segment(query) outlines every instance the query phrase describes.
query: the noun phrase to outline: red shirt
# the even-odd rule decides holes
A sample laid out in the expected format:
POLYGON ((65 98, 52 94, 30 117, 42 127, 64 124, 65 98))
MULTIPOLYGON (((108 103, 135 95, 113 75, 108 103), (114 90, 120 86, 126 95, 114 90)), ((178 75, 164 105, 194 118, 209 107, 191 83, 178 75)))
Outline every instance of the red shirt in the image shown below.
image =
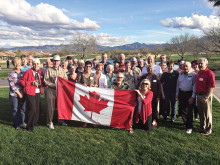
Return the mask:
MULTIPOLYGON (((35 81, 35 77, 34 76, 33 71, 34 70, 30 69, 26 71, 24 75, 20 78, 19 83, 22 87, 23 85, 23 91, 25 94, 32 95, 36 95, 35 90, 36 90, 36 86, 35 85, 31 85, 31 82, 34 81, 35 81)), ((40 91, 41 95, 43 92, 43 78, 41 70, 39 70, 39 76, 41 84, 40 91)))
MULTIPOLYGON (((149 90, 148 91, 145 95, 146 97, 142 100, 142 104, 141 109, 140 117, 143 123, 144 124, 145 124, 148 118, 152 113, 152 107, 151 103, 153 98, 153 92, 149 90)), ((139 105, 137 105, 135 111, 135 120, 137 124, 139 121, 139 116, 138 118, 139 111, 138 109, 139 105)), ((138 97, 140 97, 139 95, 138 97)))
POLYGON ((124 69, 125 71, 125 63, 123 64, 124 63, 120 63, 119 67, 120 69, 124 69))
POLYGON ((209 88, 214 87, 215 87, 215 76, 213 72, 207 68, 207 70, 206 68, 203 72, 199 71, 196 78, 196 93, 207 93, 209 88))

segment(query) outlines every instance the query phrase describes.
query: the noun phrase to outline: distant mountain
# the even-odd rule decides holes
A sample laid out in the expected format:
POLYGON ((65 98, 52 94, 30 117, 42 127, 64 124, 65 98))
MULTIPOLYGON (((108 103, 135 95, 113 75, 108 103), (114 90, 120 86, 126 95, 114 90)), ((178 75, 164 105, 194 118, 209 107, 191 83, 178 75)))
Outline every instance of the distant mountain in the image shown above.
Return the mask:
MULTIPOLYGON (((99 45, 98 48, 99 51, 111 50, 115 49, 124 50, 135 50, 143 48, 149 48, 151 49, 157 46, 165 47, 168 44, 148 44, 136 42, 135 43, 122 45, 120 46, 116 46, 112 47, 108 46, 103 46, 99 45)), ((15 47, 10 49, 11 51, 15 51, 19 49, 22 51, 44 51, 55 52, 60 50, 65 46, 69 47, 70 49, 74 49, 70 46, 72 45, 45 45, 43 46, 33 46, 15 47)))

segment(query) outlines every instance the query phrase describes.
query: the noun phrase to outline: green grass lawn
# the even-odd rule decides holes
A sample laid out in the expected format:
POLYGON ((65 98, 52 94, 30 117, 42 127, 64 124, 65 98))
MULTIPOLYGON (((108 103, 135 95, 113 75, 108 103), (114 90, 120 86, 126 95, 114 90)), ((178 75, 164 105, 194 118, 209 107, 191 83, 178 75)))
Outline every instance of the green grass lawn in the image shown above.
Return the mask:
MULTIPOLYGON (((220 105, 214 98, 213 107, 213 133, 209 136, 202 136, 198 131, 199 123, 197 120, 194 124, 194 129, 191 135, 185 134, 185 129, 180 119, 174 124, 159 122, 157 128, 150 132, 142 130, 135 130, 135 134, 130 134, 126 131, 112 128, 101 127, 95 128, 91 127, 87 128, 82 128, 82 123, 68 121, 69 126, 65 127, 55 125, 55 130, 51 131, 45 126, 45 120, 43 116, 41 116, 41 126, 35 128, 33 133, 28 132, 24 129, 16 130, 12 127, 11 110, 8 95, 8 88, 0 88, 0 164, 25 164, 60 164, 133 164, 175 164, 179 165, 198 164, 205 164, 220 165, 220 105)), ((45 112, 45 102, 42 96, 42 108, 45 112)))
POLYGON ((220 80, 220 76, 215 76, 215 80, 220 80))

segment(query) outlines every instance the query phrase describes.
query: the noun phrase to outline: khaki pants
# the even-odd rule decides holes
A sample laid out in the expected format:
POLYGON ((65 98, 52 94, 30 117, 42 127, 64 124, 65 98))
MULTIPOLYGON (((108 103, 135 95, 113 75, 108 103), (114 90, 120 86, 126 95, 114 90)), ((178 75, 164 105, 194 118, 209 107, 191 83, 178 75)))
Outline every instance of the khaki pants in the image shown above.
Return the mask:
POLYGON ((47 104, 47 115, 46 120, 47 124, 51 124, 53 120, 54 112, 55 108, 56 94, 56 89, 53 89, 48 87, 47 90, 47 100, 46 98, 47 104))
POLYGON ((202 102, 202 100, 207 96, 205 95, 197 95, 197 103, 198 109, 200 120, 200 129, 201 127, 202 131, 206 131, 208 132, 212 130, 212 96, 208 98, 207 102, 205 103, 202 102))

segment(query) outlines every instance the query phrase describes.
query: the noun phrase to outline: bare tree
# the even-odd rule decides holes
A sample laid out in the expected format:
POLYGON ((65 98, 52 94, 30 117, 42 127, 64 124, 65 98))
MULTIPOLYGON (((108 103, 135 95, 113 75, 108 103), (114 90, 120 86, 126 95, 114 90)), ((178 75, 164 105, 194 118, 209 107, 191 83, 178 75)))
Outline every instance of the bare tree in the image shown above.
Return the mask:
POLYGON ((194 60, 196 60, 197 59, 199 54, 202 53, 202 48, 200 46, 199 39, 197 38, 193 39, 192 39, 189 44, 189 48, 188 46, 189 49, 188 49, 190 53, 194 56, 194 60))
POLYGON ((205 31, 204 32, 204 38, 203 36, 200 40, 200 45, 204 50, 209 52, 220 53, 220 29, 219 27, 217 28, 218 27, 210 29, 209 29, 205 31))
POLYGON ((163 50, 164 54, 166 54, 167 61, 168 60, 169 60, 172 55, 173 53, 174 55, 174 52, 171 45, 169 43, 163 50))
POLYGON ((162 54, 163 48, 163 47, 159 45, 156 45, 153 49, 152 48, 150 52, 155 56, 155 61, 157 57, 161 52, 162 54))
POLYGON ((190 45, 190 42, 196 38, 194 35, 190 35, 189 33, 184 33, 186 34, 181 35, 171 38, 170 43, 169 43, 173 51, 174 52, 180 56, 180 57, 184 58, 184 56, 188 50, 190 45))
POLYGON ((61 44, 62 47, 61 48, 58 52, 59 55, 62 56, 68 55, 71 54, 72 51, 71 50, 70 45, 67 45, 61 44))
POLYGON ((74 49, 79 56, 81 56, 82 59, 84 59, 89 55, 87 54, 93 51, 97 51, 97 40, 95 36, 88 33, 81 33, 79 32, 73 36, 73 39, 71 43, 72 44, 74 49))

